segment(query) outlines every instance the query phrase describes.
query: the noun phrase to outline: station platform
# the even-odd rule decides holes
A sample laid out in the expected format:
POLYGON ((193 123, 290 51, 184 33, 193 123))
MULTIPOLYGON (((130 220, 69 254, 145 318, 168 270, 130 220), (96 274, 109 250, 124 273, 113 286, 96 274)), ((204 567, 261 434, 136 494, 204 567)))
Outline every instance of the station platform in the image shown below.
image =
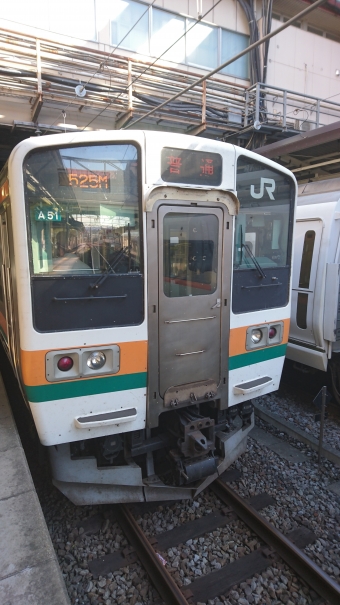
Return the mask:
POLYGON ((70 605, 69 599, 32 479, 1 376, 0 377, 0 601, 1 605, 70 605))

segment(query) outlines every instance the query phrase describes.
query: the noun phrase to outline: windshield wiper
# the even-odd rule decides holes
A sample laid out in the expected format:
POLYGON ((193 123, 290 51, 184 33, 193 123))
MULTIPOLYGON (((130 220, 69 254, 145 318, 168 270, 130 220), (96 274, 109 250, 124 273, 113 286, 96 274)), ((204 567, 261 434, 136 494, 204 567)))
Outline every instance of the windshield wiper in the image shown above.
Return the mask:
MULTIPOLYGON (((243 243, 243 235, 242 224, 240 228, 241 234, 241 250, 245 249, 245 250, 253 262, 261 278, 266 278, 266 275, 263 270, 261 266, 252 252, 250 248, 247 244, 243 243)), ((242 259, 241 257, 241 261, 242 263, 242 259)))
POLYGON ((261 266, 252 252, 250 248, 247 244, 242 244, 242 246, 246 251, 250 257, 254 264, 261 278, 266 278, 266 275, 263 270, 261 266))
POLYGON ((102 285, 108 276, 109 275, 114 272, 115 267, 116 267, 122 258, 123 258, 127 251, 129 251, 129 247, 128 246, 126 247, 121 249, 112 263, 113 264, 109 264, 109 268, 106 273, 99 278, 95 283, 91 284, 91 289, 98 289, 100 285, 102 285))

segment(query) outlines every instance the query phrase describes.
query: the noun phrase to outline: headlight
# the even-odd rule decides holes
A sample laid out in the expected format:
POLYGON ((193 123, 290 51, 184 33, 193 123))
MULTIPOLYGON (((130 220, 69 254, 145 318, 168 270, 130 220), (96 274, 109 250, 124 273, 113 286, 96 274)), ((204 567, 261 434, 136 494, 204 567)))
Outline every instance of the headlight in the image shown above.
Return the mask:
POLYGON ((86 362, 88 367, 94 370, 98 370, 102 368, 105 365, 106 361, 106 357, 104 353, 99 351, 94 351, 96 352, 91 353, 86 362))
POLYGON ((263 336, 263 334, 262 330, 258 329, 254 329, 251 334, 251 339, 254 344, 256 344, 260 342, 263 336))

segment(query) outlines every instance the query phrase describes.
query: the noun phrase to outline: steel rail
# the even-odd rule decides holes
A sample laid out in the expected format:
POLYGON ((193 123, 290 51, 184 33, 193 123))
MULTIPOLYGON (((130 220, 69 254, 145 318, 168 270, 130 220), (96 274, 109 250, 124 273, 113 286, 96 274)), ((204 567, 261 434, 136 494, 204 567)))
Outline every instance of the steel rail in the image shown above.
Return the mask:
POLYGON ((154 586, 157 590, 164 601, 168 605, 188 605, 188 602, 175 582, 162 563, 156 552, 138 525, 129 509, 124 505, 118 505, 115 511, 116 517, 131 545, 136 551, 140 561, 148 574, 154 586))
POLYGON ((231 506, 236 514, 265 542, 276 551, 281 558, 318 594, 323 598, 327 599, 332 605, 339 605, 340 601, 340 586, 331 578, 318 566, 301 550, 294 545, 289 539, 272 525, 250 505, 245 501, 233 490, 220 479, 217 479, 210 487, 214 492, 227 506, 231 506))

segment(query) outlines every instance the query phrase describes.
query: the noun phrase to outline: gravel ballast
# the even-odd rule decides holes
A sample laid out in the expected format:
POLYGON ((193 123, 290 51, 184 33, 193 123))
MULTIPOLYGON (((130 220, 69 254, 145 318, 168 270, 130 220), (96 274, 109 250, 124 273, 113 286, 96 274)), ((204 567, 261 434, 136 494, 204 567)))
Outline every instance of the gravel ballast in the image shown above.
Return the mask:
MULTIPOLYGON (((305 464, 290 463, 250 438, 247 451, 233 466, 242 472, 242 479, 230 485, 242 496, 247 497, 266 492, 274 497, 276 504, 263 510, 262 514, 284 534, 302 524, 316 532, 317 541, 305 549, 306 553, 334 579, 339 583, 340 539, 340 498, 328 490, 329 485, 340 479, 340 469, 325 460, 320 470, 313 452, 305 464)), ((123 548, 128 545, 119 527, 112 517, 111 507, 76 507, 49 484, 41 482, 38 491, 51 535, 60 563, 72 604, 84 605, 102 603, 109 605, 119 604, 144 605, 161 602, 141 566, 136 563, 104 577, 94 578, 89 570, 89 563, 93 559, 123 548)), ((188 586, 197 577, 218 569, 258 548, 261 541, 240 521, 234 521, 228 526, 169 550, 163 554, 167 567, 180 586, 188 586)), ((278 561, 261 574, 251 578, 222 597, 209 601, 209 605, 241 605, 254 604, 278 605, 282 603, 304 605, 312 603, 317 596, 301 582, 287 565, 278 561)), ((211 491, 207 490, 194 501, 175 502, 169 506, 161 505, 136 517, 139 524, 149 537, 153 536, 210 513, 215 508, 224 508, 211 491)))

